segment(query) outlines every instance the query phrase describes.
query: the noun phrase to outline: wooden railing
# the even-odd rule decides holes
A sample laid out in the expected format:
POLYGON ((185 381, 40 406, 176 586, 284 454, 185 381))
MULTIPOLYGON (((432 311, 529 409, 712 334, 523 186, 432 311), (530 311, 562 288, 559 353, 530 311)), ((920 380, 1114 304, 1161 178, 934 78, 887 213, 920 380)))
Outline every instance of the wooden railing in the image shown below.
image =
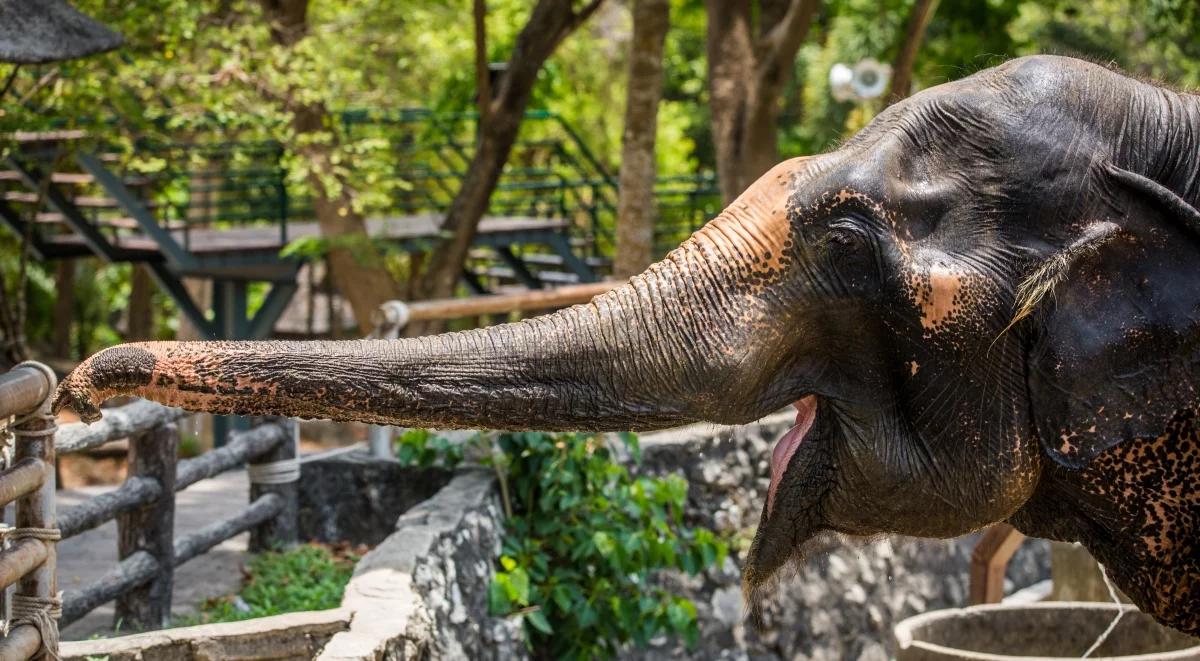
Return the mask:
POLYGON ((56 583, 55 544, 59 536, 55 520, 55 456, 54 437, 56 422, 49 410, 49 401, 56 385, 55 374, 48 368, 38 363, 23 363, 0 377, 0 420, 11 420, 4 432, 6 445, 0 482, 0 507, 16 502, 15 526, 4 531, 3 548, 0 552, 0 586, 6 590, 3 616, 7 621, 7 635, 0 639, 0 659, 28 659, 44 648, 56 654, 58 638, 57 620, 61 607, 56 583))
POLYGON ((460 298, 437 299, 405 303, 401 301, 388 301, 375 312, 373 319, 375 330, 371 337, 384 338, 395 338, 408 323, 418 321, 443 321, 475 316, 519 312, 540 311, 584 303, 623 284, 621 280, 606 280, 598 282, 564 286, 540 290, 531 290, 508 294, 482 295, 460 298))
POLYGON ((226 446, 192 459, 177 461, 178 431, 175 422, 186 415, 183 411, 140 400, 106 412, 96 425, 68 424, 57 430, 44 402, 54 388, 53 374, 41 366, 21 366, 0 377, 0 413, 18 416, 10 428, 15 439, 14 461, 0 477, 0 504, 17 500, 16 527, 6 533, 5 549, 0 552, 0 584, 7 586, 21 579, 13 598, 9 636, 0 639, 0 659, 28 658, 44 650, 57 654, 57 626, 70 624, 102 604, 116 599, 115 619, 134 629, 158 629, 169 624, 174 569, 239 533, 251 530, 250 551, 293 545, 297 537, 297 497, 296 426, 292 420, 273 418, 250 430, 232 433, 226 446), (54 489, 54 452, 66 454, 90 449, 128 437, 128 467, 126 481, 116 489, 60 512, 55 524, 54 489), (174 535, 175 492, 248 462, 251 502, 241 511, 178 539, 174 535), (113 519, 117 520, 119 564, 92 585, 58 594, 56 587, 54 540, 72 537, 113 519), (39 619, 32 609, 39 606, 46 615, 39 619))

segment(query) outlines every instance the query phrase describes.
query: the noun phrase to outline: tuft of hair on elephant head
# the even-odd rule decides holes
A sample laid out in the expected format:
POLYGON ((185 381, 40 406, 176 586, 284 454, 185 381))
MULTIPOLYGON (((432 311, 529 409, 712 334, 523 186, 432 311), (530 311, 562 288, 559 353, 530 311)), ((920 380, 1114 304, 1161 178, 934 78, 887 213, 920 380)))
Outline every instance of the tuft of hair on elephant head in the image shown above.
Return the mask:
POLYGON ((1136 604, 1170 627, 1200 635, 1200 234, 1200 97, 1147 84, 1077 59, 1037 56, 1018 59, 897 102, 836 151, 781 163, 759 179, 723 212, 650 269, 594 301, 533 319, 484 329, 393 341, 293 342, 173 342, 129 344, 102 351, 79 366, 61 385, 56 402, 93 421, 104 398, 128 393, 193 410, 227 414, 270 414, 414 426, 558 430, 648 430, 697 421, 742 424, 793 403, 797 422, 771 453, 770 484, 755 539, 744 563, 744 586, 751 605, 823 532, 955 537, 1004 520, 1028 535, 1083 542, 1136 604))

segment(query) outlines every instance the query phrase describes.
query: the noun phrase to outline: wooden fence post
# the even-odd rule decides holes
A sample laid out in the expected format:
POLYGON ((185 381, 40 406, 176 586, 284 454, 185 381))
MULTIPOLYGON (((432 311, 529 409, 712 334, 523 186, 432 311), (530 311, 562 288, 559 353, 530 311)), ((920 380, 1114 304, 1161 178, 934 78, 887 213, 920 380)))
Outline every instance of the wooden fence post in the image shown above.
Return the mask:
POLYGON ((282 499, 283 506, 277 515, 251 530, 249 550, 255 552, 286 549, 296 545, 298 538, 298 491, 299 467, 297 462, 298 426, 293 419, 276 419, 268 423, 280 425, 286 432, 283 440, 275 445, 271 451, 256 458, 247 466, 250 480, 250 503, 267 494, 274 493, 282 499))
POLYGON ((169 626, 173 586, 175 490, 177 454, 179 435, 176 424, 167 423, 130 437, 128 453, 128 475, 153 478, 161 485, 161 496, 152 503, 117 517, 119 558, 123 560, 140 551, 148 553, 157 563, 157 572, 151 580, 122 595, 116 600, 114 622, 138 630, 160 629, 169 626))
POLYGON ((1003 593, 1005 572, 1009 561, 1025 539, 1024 535, 1007 523, 999 523, 988 528, 973 549, 970 564, 970 579, 969 598, 971 604, 1000 603, 1004 595, 1003 593))

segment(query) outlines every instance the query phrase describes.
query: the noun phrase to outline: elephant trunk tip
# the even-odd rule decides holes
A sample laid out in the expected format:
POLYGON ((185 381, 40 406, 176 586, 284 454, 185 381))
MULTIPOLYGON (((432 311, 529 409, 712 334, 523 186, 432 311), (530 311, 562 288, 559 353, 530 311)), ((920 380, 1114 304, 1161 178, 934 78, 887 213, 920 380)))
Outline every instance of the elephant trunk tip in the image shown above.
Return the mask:
POLYGON ((123 345, 101 351, 76 367, 59 385, 52 402, 52 411, 56 414, 65 408, 71 408, 86 424, 100 420, 101 416, 99 405, 110 396, 127 393, 150 385, 157 365, 157 359, 151 352, 137 345, 123 345))

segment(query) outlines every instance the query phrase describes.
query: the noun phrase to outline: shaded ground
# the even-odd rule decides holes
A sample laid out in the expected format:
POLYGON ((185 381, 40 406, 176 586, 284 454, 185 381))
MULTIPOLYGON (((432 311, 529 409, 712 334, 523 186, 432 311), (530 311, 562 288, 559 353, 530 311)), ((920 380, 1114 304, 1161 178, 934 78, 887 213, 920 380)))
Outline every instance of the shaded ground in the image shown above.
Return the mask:
MULTIPOLYGON (((224 595, 237 591, 241 584, 241 566, 246 554, 248 533, 243 533, 176 569, 172 611, 175 616, 196 612, 196 606, 206 598, 224 595)), ((177 494, 175 533, 177 539, 218 519, 227 517, 248 504, 248 482, 244 470, 234 470, 200 482, 177 494)), ((115 566, 117 559, 117 529, 115 521, 62 542, 58 545, 59 589, 68 591, 84 588, 115 566)), ((113 603, 108 603, 63 630, 63 640, 76 640, 113 633, 113 603)), ((110 490, 112 485, 59 491, 58 507, 66 508, 110 490)))

